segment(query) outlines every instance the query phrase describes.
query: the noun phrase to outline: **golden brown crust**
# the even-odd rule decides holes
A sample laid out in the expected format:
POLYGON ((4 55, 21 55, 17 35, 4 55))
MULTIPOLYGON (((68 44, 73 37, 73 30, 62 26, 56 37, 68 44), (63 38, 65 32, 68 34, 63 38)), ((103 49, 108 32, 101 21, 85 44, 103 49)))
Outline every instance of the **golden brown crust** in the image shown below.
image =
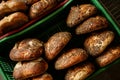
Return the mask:
POLYGON ((40 0, 8 0, 10 1, 14 1, 23 2, 28 5, 31 5, 40 0))
POLYGON ((22 62, 18 62, 15 66, 13 72, 13 76, 16 80, 20 80, 25 79, 30 77, 34 77, 42 74, 48 69, 48 65, 46 61, 42 58, 39 58, 39 59, 31 61, 22 62))
POLYGON ((28 22, 28 18, 24 13, 20 12, 16 12, 9 15, 10 16, 5 17, 1 20, 0 21, 0 36, 5 34, 6 33, 16 29, 22 26, 26 23, 28 22))
POLYGON ((23 11, 27 10, 27 7, 25 3, 16 1, 5 1, 7 2, 3 1, 0 3, 0 18, 2 18, 6 15, 11 13, 19 11, 23 11))
POLYGON ((120 57, 120 46, 116 46, 112 47, 108 49, 104 52, 102 53, 103 54, 96 58, 96 60, 97 64, 101 67, 103 67, 111 63, 120 57))
POLYGON ((92 32, 93 31, 101 29, 108 27, 108 21, 106 20, 107 19, 101 16, 97 16, 95 17, 91 17, 85 21, 76 28, 76 34, 78 35, 92 32))
POLYGON ((30 7, 30 11, 29 14, 31 19, 35 18, 42 15, 47 12, 47 11, 51 9, 55 6, 57 5, 57 1, 55 0, 41 0, 35 3, 30 7))
POLYGON ((88 56, 85 50, 84 50, 80 48, 73 48, 75 49, 71 49, 64 53, 63 52, 63 56, 62 54, 56 61, 55 64, 55 69, 60 70, 61 69, 65 69, 74 65, 78 63, 82 62, 86 60, 88 56))
POLYGON ((51 60, 55 58, 59 53, 67 44, 70 40, 72 36, 71 33, 67 32, 59 32, 57 33, 56 33, 48 39, 48 40, 45 44, 45 55, 48 60, 51 60))
POLYGON ((46 73, 44 73, 44 74, 33 78, 32 80, 53 80, 52 76, 50 74, 46 73))
POLYGON ((98 32, 97 34, 97 32, 93 34, 86 39, 84 43, 85 48, 88 52, 89 54, 93 56, 97 56, 101 54, 112 41, 113 41, 114 37, 114 32, 110 31, 101 31, 103 32, 98 32))
POLYGON ((93 5, 89 4, 81 4, 83 5, 73 6, 72 6, 70 11, 68 15, 66 23, 67 23, 68 27, 73 27, 80 23, 84 20, 93 15, 97 12, 97 8, 93 5))
POLYGON ((84 63, 83 65, 78 66, 74 68, 69 69, 65 76, 65 80, 84 80, 89 76, 95 71, 95 68, 93 64, 89 62, 88 63, 84 63))
POLYGON ((11 50, 9 55, 11 60, 15 61, 19 61, 32 60, 37 58, 40 57, 43 52, 43 46, 44 46, 42 41, 39 40, 34 38, 28 38, 30 39, 25 39, 15 44, 15 45, 11 50))

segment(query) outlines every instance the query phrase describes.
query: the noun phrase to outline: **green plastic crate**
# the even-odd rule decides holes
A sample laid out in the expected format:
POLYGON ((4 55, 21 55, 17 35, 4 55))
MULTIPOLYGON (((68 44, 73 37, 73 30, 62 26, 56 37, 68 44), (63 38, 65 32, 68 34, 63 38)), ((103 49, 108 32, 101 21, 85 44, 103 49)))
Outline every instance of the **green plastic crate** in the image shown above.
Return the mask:
POLYGON ((70 4, 74 1, 72 0, 65 0, 62 6, 52 13, 39 21, 34 24, 33 24, 30 26, 21 31, 9 36, 5 37, 1 39, 0 40, 0 80, 14 80, 13 76, 12 75, 13 70, 14 66, 17 63, 12 61, 9 58, 9 52, 10 50, 13 46, 15 42, 21 39, 27 37, 31 37, 32 35, 32 37, 40 35, 42 36, 46 30, 47 30, 51 28, 56 28, 53 25, 53 23, 56 23, 64 17, 64 15, 60 15, 63 13, 63 9, 64 10, 68 7, 66 6, 70 6, 70 4), (57 18, 58 17, 60 18, 57 18))
MULTIPOLYGON (((99 2, 96 0, 69 0, 66 4, 59 9, 57 10, 49 16, 34 24, 22 31, 9 37, 7 37, 0 41, 0 73, 3 77, 3 80, 13 80, 12 73, 13 68, 16 62, 11 61, 9 58, 9 52, 17 41, 26 38, 34 37, 39 39, 45 42, 47 41, 50 36, 57 32, 62 31, 68 31, 72 33, 72 35, 76 35, 74 34, 74 30, 68 27, 67 27, 66 23, 66 19, 68 14, 71 7, 71 6, 79 4, 88 3, 90 3, 96 6, 100 12, 100 14, 106 17, 110 23, 109 26, 110 26, 109 29, 115 32, 116 36, 115 37, 114 43, 117 44, 119 44, 120 43, 119 38, 119 30, 117 29, 118 27, 113 24, 115 24, 111 17, 109 15, 105 10, 103 7, 102 9, 99 7, 102 7, 99 2), (97 4, 99 3, 99 5, 97 4), (111 21, 112 19, 112 23, 111 21)), ((64 51, 68 49, 68 48, 77 47, 82 47, 83 40, 85 39, 85 35, 84 35, 80 37, 78 36, 74 36, 70 43, 62 50, 64 51)), ((117 60, 110 64, 102 68, 96 70, 93 74, 89 76, 86 80, 96 80, 95 77, 101 73, 105 71, 109 68, 115 64, 120 63, 120 59, 117 59, 117 60)), ((65 79, 63 78, 66 72, 66 70, 56 71, 52 71, 54 70, 52 66, 54 66, 53 64, 49 63, 50 64, 48 72, 52 72, 52 75, 54 75, 54 78, 58 80, 63 80, 65 79), (59 79, 58 78, 59 75, 59 79)))
MULTIPOLYGON (((43 26, 45 25, 43 24, 50 23, 50 20, 52 23, 53 20, 51 19, 55 19, 53 18, 57 16, 55 15, 59 15, 60 12, 65 9, 68 5, 69 4, 74 0, 64 0, 62 3, 57 6, 57 7, 62 6, 60 8, 56 8, 58 9, 56 10, 52 13, 41 19, 37 22, 28 27, 24 29, 23 30, 11 35, 5 37, 3 36, 4 37, 0 39, 0 45, 4 44, 5 43, 13 40, 14 41, 18 40, 17 39, 17 38, 21 37, 21 34, 23 38, 23 35, 27 36, 29 34, 33 31, 37 29, 44 29, 48 28, 43 26)), ((33 20, 33 22, 34 22, 34 21, 33 20)), ((29 25, 29 24, 28 23, 28 25, 29 25)), ((8 32, 8 34, 9 34, 9 33, 8 32)), ((7 34, 6 33, 6 35, 7 35, 7 34)))

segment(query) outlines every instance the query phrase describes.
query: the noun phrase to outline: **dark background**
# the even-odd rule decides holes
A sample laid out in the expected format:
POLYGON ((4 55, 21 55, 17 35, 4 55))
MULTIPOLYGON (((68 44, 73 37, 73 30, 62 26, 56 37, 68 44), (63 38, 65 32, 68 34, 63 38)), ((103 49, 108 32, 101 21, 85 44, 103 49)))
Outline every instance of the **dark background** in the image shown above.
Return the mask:
POLYGON ((120 63, 118 63, 114 65, 109 68, 105 71, 96 76, 93 80, 120 80, 120 63))

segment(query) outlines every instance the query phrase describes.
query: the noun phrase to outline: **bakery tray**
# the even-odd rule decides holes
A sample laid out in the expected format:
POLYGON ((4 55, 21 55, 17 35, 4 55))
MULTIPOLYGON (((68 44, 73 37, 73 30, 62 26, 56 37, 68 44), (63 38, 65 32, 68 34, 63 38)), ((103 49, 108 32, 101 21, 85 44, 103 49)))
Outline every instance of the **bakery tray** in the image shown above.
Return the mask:
POLYGON ((45 21, 50 19, 51 17, 55 17, 53 16, 57 14, 66 7, 72 0, 64 0, 57 5, 57 6, 52 9, 48 11, 44 14, 43 15, 36 18, 32 20, 31 20, 27 23, 19 28, 6 33, 7 34, 5 34, 1 36, 0 37, 0 43, 1 43, 10 39, 12 39, 27 32, 28 31, 38 26, 39 25, 40 25, 45 22, 45 21))
MULTIPOLYGON (((30 27, 16 34, 9 37, 10 38, 5 38, 1 41, 0 42, 0 75, 2 75, 3 79, 4 80, 14 80, 14 78, 12 76, 13 69, 16 63, 16 62, 11 61, 9 58, 9 53, 12 48, 17 41, 27 38, 37 38, 45 42, 47 41, 50 36, 57 32, 62 31, 66 31, 71 32, 74 36, 71 41, 63 50, 64 51, 70 48, 75 47, 83 47, 82 43, 85 38, 86 35, 77 36, 74 34, 74 30, 68 27, 67 27, 66 23, 66 19, 68 14, 71 7, 71 6, 79 4, 88 3, 90 3, 96 6, 97 4, 96 2, 95 4, 95 0, 77 0, 69 0, 66 4, 56 11, 49 16, 40 21, 36 23, 30 27)), ((114 20, 110 21, 108 17, 109 13, 105 13, 97 6, 99 11, 100 11, 100 14, 107 18, 109 22, 109 30, 112 30, 115 34, 115 38, 113 42, 115 44, 120 44, 119 35, 119 33, 116 28, 114 24, 114 20)), ((118 59, 116 60, 110 64, 104 67, 96 69, 96 71, 85 80, 96 80, 95 77, 96 76, 105 71, 109 68, 118 63, 120 63, 120 59, 118 59)), ((50 62, 49 70, 47 71, 53 74, 51 75, 54 75, 55 80, 64 80, 64 76, 66 71, 63 71, 65 70, 58 72, 60 71, 54 71, 53 66, 50 62)), ((91 59, 90 59, 91 61, 93 60, 91 59)), ((111 17, 110 19, 112 19, 111 17)))
POLYGON ((35 32, 41 32, 41 33, 45 31, 47 29, 53 27, 51 25, 52 23, 56 23, 56 21, 62 19, 63 16, 64 18, 64 15, 61 16, 60 14, 62 14, 62 13, 66 8, 66 7, 70 5, 70 3, 74 0, 65 0, 63 4, 62 2, 62 6, 58 9, 44 18, 35 23, 30 26, 26 28, 21 31, 17 31, 17 33, 7 36, 1 39, 0 40, 0 47, 2 51, 4 49, 5 45, 8 46, 9 49, 9 46, 18 40, 24 37, 30 37, 32 33, 33 34, 36 35, 37 33, 35 32), (60 18, 57 18, 58 17, 60 18))

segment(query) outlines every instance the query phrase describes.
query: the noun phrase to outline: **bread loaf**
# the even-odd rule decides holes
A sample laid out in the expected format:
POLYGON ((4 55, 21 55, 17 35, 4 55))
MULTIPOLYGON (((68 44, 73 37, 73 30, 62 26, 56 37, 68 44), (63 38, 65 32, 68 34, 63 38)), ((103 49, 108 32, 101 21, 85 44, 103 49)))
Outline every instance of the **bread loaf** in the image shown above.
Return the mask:
POLYGON ((89 76, 95 71, 95 68, 93 64, 89 62, 87 63, 85 63, 79 66, 69 69, 65 76, 65 80, 84 80, 89 76))
POLYGON ((31 19, 33 19, 40 16, 44 14, 55 6, 57 5, 57 1, 55 0, 41 0, 35 3, 30 7, 30 11, 29 14, 31 19))
POLYGON ((40 0, 8 0, 11 1, 16 1, 23 2, 28 5, 31 5, 40 0))
POLYGON ((101 67, 103 67, 111 63, 117 59, 120 58, 120 46, 113 46, 115 47, 111 47, 109 48, 99 56, 96 58, 96 60, 97 64, 101 67))
POLYGON ((5 17, 1 20, 0 21, 0 36, 5 35, 3 34, 7 34, 6 33, 19 28, 29 21, 28 16, 27 17, 24 13, 20 12, 17 12, 13 13, 5 17))
POLYGON ((15 66, 13 72, 13 77, 17 80, 27 79, 28 78, 37 76, 42 74, 48 69, 48 65, 46 61, 42 58, 41 58, 34 60, 30 61, 18 62, 15 66))
POLYGON ((21 61, 32 60, 40 57, 43 52, 43 46, 44 46, 42 41, 39 40, 35 38, 28 38, 26 39, 25 39, 21 41, 17 42, 11 50, 9 55, 11 60, 16 61, 21 61))
POLYGON ((68 15, 66 23, 67 23, 68 27, 73 27, 77 25, 86 19, 93 15, 97 12, 97 8, 94 6, 90 4, 81 4, 83 5, 72 6, 70 11, 68 15))
POLYGON ((45 73, 43 74, 38 76, 31 79, 32 80, 53 80, 52 75, 48 74, 49 73, 45 73))
POLYGON ((55 58, 60 52, 67 44, 70 40, 72 36, 70 32, 59 32, 54 34, 48 39, 48 40, 45 44, 45 55, 48 60, 51 60, 55 58))
POLYGON ((107 19, 101 16, 94 16, 96 17, 91 17, 78 26, 77 27, 75 31, 77 35, 89 33, 91 32, 105 28, 109 27, 108 26, 108 21, 106 20, 107 19))
POLYGON ((16 1, 5 1, 7 2, 3 1, 0 3, 0 19, 1 19, 7 15, 12 13, 15 12, 24 11, 28 9, 28 8, 25 3, 16 1))
POLYGON ((97 56, 101 54, 112 41, 113 41, 114 37, 114 32, 110 31, 100 31, 102 32, 97 32, 91 35, 87 38, 86 39, 84 42, 84 46, 86 50, 87 50, 89 54, 93 56, 97 56))
POLYGON ((64 55, 62 55, 56 60, 55 65, 55 69, 59 70, 68 68, 74 65, 84 61, 86 60, 88 56, 85 50, 80 48, 73 48, 75 49, 71 49, 64 53, 62 54, 64 55))

